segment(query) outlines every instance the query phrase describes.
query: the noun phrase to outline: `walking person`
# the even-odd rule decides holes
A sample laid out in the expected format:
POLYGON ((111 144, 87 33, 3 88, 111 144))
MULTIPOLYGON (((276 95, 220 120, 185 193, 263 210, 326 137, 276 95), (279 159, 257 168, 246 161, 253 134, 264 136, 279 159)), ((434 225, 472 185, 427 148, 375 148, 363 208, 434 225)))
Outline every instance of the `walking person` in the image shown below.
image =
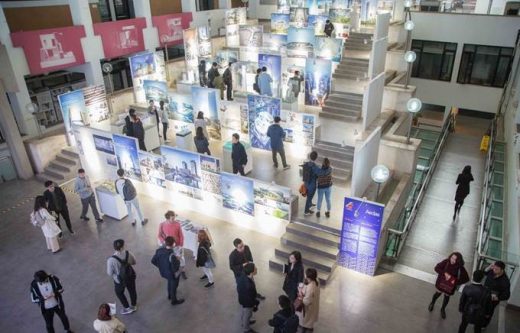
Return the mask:
POLYGON ((230 69, 232 64, 233 63, 228 63, 228 66, 224 72, 222 76, 223 76, 223 82, 226 86, 226 99, 229 101, 233 101, 232 94, 233 87, 232 78, 232 74, 230 69))
POLYGON ((168 281, 167 287, 168 297, 172 305, 176 305, 184 303, 185 299, 177 299, 177 293, 180 277, 180 263, 175 254, 173 248, 175 245, 175 241, 173 237, 169 236, 165 240, 165 246, 157 249, 151 261, 151 263, 159 269, 160 275, 168 281))
POLYGON ((278 303, 280 310, 273 315, 273 318, 268 321, 269 326, 274 327, 273 333, 296 333, 298 329, 299 323, 299 318, 295 314, 292 308, 292 302, 288 296, 284 295, 280 295, 278 298, 278 303))
POLYGON ((291 167, 287 163, 285 154, 283 141, 286 137, 286 133, 280 125, 281 118, 278 116, 274 116, 274 124, 270 125, 267 131, 266 135, 270 138, 270 142, 272 154, 273 163, 275 168, 278 168, 277 154, 280 154, 281 159, 283 168, 285 171, 291 167))
POLYGON ((196 130, 196 134, 194 138, 194 142, 196 149, 198 153, 203 154, 211 155, 211 153, 209 149, 209 143, 207 137, 204 136, 203 129, 202 127, 197 127, 196 130))
POLYGON ((304 269, 302 261, 302 254, 298 251, 294 251, 289 255, 288 264, 284 265, 284 271, 285 277, 282 290, 283 289, 286 294, 292 302, 297 298, 298 290, 299 285, 304 281, 304 269))
POLYGON ((78 171, 78 177, 75 179, 74 192, 78 194, 80 197, 82 205, 82 210, 80 218, 84 220, 84 221, 88 221, 89 219, 87 216, 89 205, 95 218, 96 222, 100 223, 104 222, 103 221, 97 209, 95 196, 91 186, 90 180, 86 175, 84 169, 80 168, 78 171))
POLYGON ((159 226, 158 233, 158 239, 160 245, 164 245, 166 237, 170 236, 174 238, 175 243, 175 247, 173 249, 180 263, 181 276, 185 279, 187 279, 187 276, 185 272, 185 260, 183 247, 184 243, 184 236, 181 225, 176 219, 177 215, 174 211, 168 210, 165 214, 165 221, 161 222, 159 226))
MULTIPOLYGON (((238 280, 242 274, 245 266, 250 263, 253 263, 253 258, 249 246, 245 245, 243 241, 239 238, 235 238, 233 242, 235 249, 230 253, 229 258, 229 266, 233 273, 236 281, 238 284, 238 280)), ((258 293, 257 293, 256 297, 261 300, 265 300, 265 297, 258 293)))
POLYGON ((244 265, 243 270, 243 274, 241 274, 237 281, 237 288, 239 303, 241 306, 241 328, 244 333, 257 333, 250 326, 257 321, 251 320, 253 312, 257 312, 259 303, 256 297, 257 293, 254 277, 257 273, 254 263, 251 262, 244 265))
POLYGON ((258 85, 260 90, 260 94, 262 95, 271 96, 273 95, 271 85, 273 81, 272 77, 267 73, 267 67, 263 66, 260 74, 258 77, 258 85))
POLYGON ((47 206, 48 210, 56 215, 56 221, 59 228, 61 229, 60 221, 60 215, 64 220, 70 234, 74 236, 74 232, 72 229, 69 212, 68 210, 67 201, 65 194, 61 188, 56 184, 52 181, 48 180, 45 183, 46 190, 43 195, 45 199, 47 206))
POLYGON ((126 333, 126 328, 124 324, 120 320, 114 316, 110 314, 110 306, 106 303, 102 303, 99 308, 97 319, 93 322, 93 326, 96 331, 100 333, 126 333))
POLYGON ((262 71, 259 67, 256 71, 255 80, 253 86, 253 90, 259 94, 261 93, 259 85, 259 75, 260 75, 262 71))
POLYGON ((197 118, 194 121, 194 126, 197 130, 198 127, 200 127, 203 129, 203 133, 205 137, 209 140, 209 135, 207 131, 207 122, 204 117, 204 113, 201 111, 200 110, 197 114, 197 118))
POLYGON ((167 106, 165 106, 165 102, 161 100, 160 103, 160 116, 162 125, 164 142, 169 142, 168 138, 167 137, 167 133, 169 126, 169 110, 167 106))
POLYGON ((485 276, 484 271, 478 270, 473 273, 472 283, 465 286, 460 297, 459 311, 462 315, 462 320, 458 332, 463 333, 466 331, 468 324, 474 324, 474 333, 480 333, 483 325, 487 322, 491 309, 491 295, 488 289, 482 285, 483 280, 485 276))
POLYGON ((240 175, 245 176, 244 168, 248 161, 247 154, 243 145, 240 141, 240 137, 238 133, 234 133, 232 136, 232 155, 231 153, 233 172, 235 174, 240 173, 240 175))
POLYGON ((65 308, 62 296, 63 288, 58 277, 47 274, 45 271, 41 270, 34 273, 34 279, 31 283, 30 288, 32 302, 38 304, 45 321, 47 333, 55 333, 53 322, 54 314, 57 314, 61 321, 66 332, 72 333, 68 318, 65 312, 65 308))
POLYGON ((206 61, 205 60, 201 60, 198 66, 199 80, 200 86, 202 87, 206 87, 207 83, 206 63, 206 61))
POLYGON ((438 275, 435 285, 437 291, 433 294, 431 302, 428 307, 429 312, 433 311, 436 300, 444 293, 444 296, 442 306, 440 312, 443 319, 447 318, 445 310, 450 298, 456 291, 457 287, 469 281, 469 277, 464 265, 465 264, 461 254, 457 252, 453 252, 448 258, 438 263, 435 267, 435 271, 438 275))
POLYGON ((330 165, 330 162, 328 158, 324 158, 321 169, 323 173, 318 176, 317 181, 318 196, 316 217, 320 218, 320 213, 323 197, 325 197, 327 208, 325 215, 328 219, 330 217, 331 205, 332 176, 332 169, 330 165))
POLYGON ((214 63, 213 61, 212 66, 208 72, 208 76, 207 85, 208 88, 215 88, 214 84, 214 80, 218 72, 218 65, 215 61, 214 63))
POLYGON ((304 284, 299 287, 298 296, 298 302, 300 305, 296 309, 299 319, 301 333, 312 332, 315 324, 318 321, 319 315, 320 291, 319 284, 317 277, 317 271, 313 268, 307 268, 305 273, 306 277, 304 281, 304 284))
POLYGON ((56 253, 61 250, 59 244, 58 240, 58 236, 61 234, 61 230, 56 223, 56 218, 51 215, 47 210, 45 200, 43 196, 37 196, 35 200, 33 212, 31 214, 31 222, 33 225, 41 228, 46 240, 47 249, 52 251, 52 253, 56 253))
POLYGON ((502 261, 496 261, 485 269, 486 278, 484 284, 491 292, 491 306, 489 316, 486 321, 483 325, 483 327, 487 327, 491 319, 498 304, 502 301, 507 301, 510 297, 511 294, 510 289, 510 281, 505 272, 505 263, 502 261))
POLYGON ((331 20, 326 20, 326 23, 324 27, 324 32, 326 36, 330 38, 332 36, 332 32, 333 32, 335 28, 333 24, 329 21, 331 20))
POLYGON ((135 113, 131 117, 134 137, 138 140, 139 148, 140 150, 147 151, 145 144, 145 132, 143 124, 140 119, 135 113))
POLYGON ((312 151, 309 155, 309 160, 302 165, 302 178, 304 183, 306 196, 306 200, 305 204, 304 215, 307 216, 314 214, 314 211, 311 210, 313 198, 316 191, 316 184, 318 175, 322 173, 321 169, 317 166, 315 162, 319 154, 315 151, 312 151))
POLYGON ((456 182, 458 186, 456 191, 455 200, 456 204, 454 209, 453 220, 455 221, 457 215, 459 215, 460 211, 465 199, 470 192, 470 182, 475 180, 471 172, 471 166, 466 165, 463 170, 458 176, 456 182))
POLYGON ((128 114, 125 118, 125 125, 123 129, 123 134, 124 134, 130 137, 135 137, 133 128, 132 117, 135 115, 136 111, 135 109, 131 108, 128 110, 128 114))
POLYGON ((134 217, 132 207, 136 210, 138 217, 141 222, 143 226, 148 222, 148 219, 144 217, 139 204, 135 187, 134 187, 132 182, 127 178, 125 178, 124 173, 125 173, 124 169, 118 169, 116 174, 120 177, 115 181, 115 187, 116 191, 122 198, 126 205, 128 214, 128 218, 131 222, 134 227, 136 224, 136 220, 134 217))
POLYGON ((114 241, 113 246, 115 251, 113 255, 107 259, 107 274, 114 280, 114 287, 116 295, 123 307, 121 314, 131 314, 137 310, 136 277, 136 273, 132 266, 136 264, 135 256, 124 248, 124 239, 118 239, 114 241), (125 289, 128 290, 130 297, 130 304, 129 304, 125 294, 125 289))
POLYGON ((156 121, 157 131, 160 138, 161 136, 159 128, 159 113, 156 106, 155 107, 155 103, 153 99, 151 99, 149 100, 148 113, 155 116, 156 117, 154 117, 156 121))
POLYGON ((198 247, 196 263, 196 267, 201 267, 204 273, 204 275, 199 279, 203 280, 207 279, 208 283, 204 287, 208 288, 213 286, 214 284, 212 269, 215 268, 215 263, 212 256, 210 248, 211 246, 211 242, 205 230, 198 230, 198 247))

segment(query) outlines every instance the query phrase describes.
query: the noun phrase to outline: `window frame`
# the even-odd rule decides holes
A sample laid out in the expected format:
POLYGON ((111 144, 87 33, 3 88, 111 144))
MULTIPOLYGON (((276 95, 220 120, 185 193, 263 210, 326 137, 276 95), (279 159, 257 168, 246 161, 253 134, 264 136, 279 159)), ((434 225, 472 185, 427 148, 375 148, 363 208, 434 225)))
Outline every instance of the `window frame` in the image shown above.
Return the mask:
POLYGON ((413 39, 411 43, 411 50, 415 52, 417 56, 416 62, 412 66, 411 77, 421 79, 432 80, 446 82, 451 82, 452 80, 453 73, 458 45, 457 43, 438 41, 427 40, 413 39), (421 67, 423 51, 425 47, 425 43, 443 43, 440 66, 438 66, 438 69, 435 74, 435 78, 427 77, 423 77, 419 76, 419 70, 421 67), (446 63, 448 54, 452 55, 452 60, 450 66, 449 75, 447 75, 447 79, 442 79, 443 68, 446 63), (414 42, 420 42, 420 47, 413 47, 414 42), (454 45, 454 50, 448 49, 450 45, 454 45))

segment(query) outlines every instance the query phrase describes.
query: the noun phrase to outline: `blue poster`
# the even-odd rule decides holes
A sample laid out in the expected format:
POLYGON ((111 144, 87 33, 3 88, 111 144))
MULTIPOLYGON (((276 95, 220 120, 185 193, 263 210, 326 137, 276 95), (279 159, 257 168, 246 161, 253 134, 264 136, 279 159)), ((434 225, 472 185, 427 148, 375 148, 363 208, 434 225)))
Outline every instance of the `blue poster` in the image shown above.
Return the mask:
POLYGON ((271 15, 271 34, 287 34, 289 26, 289 14, 273 13, 271 15))
POLYGON ((84 96, 82 90, 71 91, 71 92, 59 95, 58 99, 60 106, 67 135, 70 143, 74 145, 75 139, 72 130, 72 123, 78 123, 83 124, 84 122, 88 124, 89 122, 88 116, 85 104, 84 96))
POLYGON ((301 28, 289 27, 287 39, 287 57, 294 57, 307 58, 313 56, 314 44, 314 28, 301 28))
POLYGON ((377 267, 377 255, 384 210, 384 205, 362 199, 345 197, 344 204, 344 210, 341 235, 340 238, 340 250, 338 260, 338 264, 344 267, 369 275, 373 276, 377 267))
POLYGON ((119 168, 125 169, 125 176, 136 180, 141 181, 141 174, 138 151, 139 152, 137 139, 135 138, 117 134, 112 134, 112 137, 114 145, 115 154, 117 158, 119 168))
POLYGON ((169 94, 168 115, 168 119, 175 120, 187 123, 194 123, 193 106, 189 97, 185 95, 181 95, 176 93, 169 94))
POLYGON ((167 83, 163 81, 147 80, 143 80, 143 86, 145 94, 146 100, 147 101, 153 100, 156 106, 159 107, 159 102, 164 101, 167 105, 168 101, 168 94, 167 83))
POLYGON ((161 146, 161 154, 164 158, 164 171, 165 179, 172 182, 198 189, 202 189, 200 162, 199 155, 195 153, 167 146, 161 146))
POLYGON ((145 53, 133 56, 129 58, 130 67, 133 80, 134 79, 146 75, 150 75, 155 73, 155 66, 156 68, 154 53, 150 51, 149 53, 145 53))
POLYGON ((273 97, 280 97, 281 68, 281 56, 277 55, 265 54, 258 54, 258 64, 259 68, 267 67, 267 74, 269 74, 273 80, 271 88, 272 88, 273 97))
POLYGON ((310 15, 308 19, 308 27, 310 27, 314 28, 314 32, 315 36, 326 36, 324 30, 326 22, 327 19, 328 21, 328 15, 310 15))
POLYGON ((316 37, 315 42, 315 58, 321 58, 331 60, 334 62, 340 62, 343 51, 343 40, 338 38, 316 37))
POLYGON ((214 139, 218 140, 222 140, 221 131, 221 126, 219 118, 219 108, 218 101, 219 91, 216 89, 207 88, 195 86, 192 86, 191 90, 194 115, 198 115, 198 112, 202 111, 206 120, 207 125, 206 126, 209 136, 214 139))
POLYGON ((250 142, 252 147, 268 150, 271 150, 269 137, 267 137, 267 132, 268 128, 274 121, 274 116, 280 116, 281 103, 280 99, 256 95, 248 95, 249 129, 250 142))
POLYGON ((332 65, 331 60, 312 58, 308 58, 306 61, 305 76, 305 105, 310 105, 324 107, 324 102, 330 92, 331 84, 331 67, 332 65))
POLYGON ((276 49, 280 49, 280 47, 285 46, 287 43, 287 35, 283 35, 271 34, 270 39, 271 46, 270 44, 270 46, 276 49))
POLYGON ((307 0, 307 5, 306 5, 309 9, 309 14, 319 14, 328 13, 332 3, 332 0, 307 0))
POLYGON ((227 173, 221 173, 221 180, 223 203, 223 207, 238 211, 249 215, 254 216, 254 181, 248 178, 227 173))

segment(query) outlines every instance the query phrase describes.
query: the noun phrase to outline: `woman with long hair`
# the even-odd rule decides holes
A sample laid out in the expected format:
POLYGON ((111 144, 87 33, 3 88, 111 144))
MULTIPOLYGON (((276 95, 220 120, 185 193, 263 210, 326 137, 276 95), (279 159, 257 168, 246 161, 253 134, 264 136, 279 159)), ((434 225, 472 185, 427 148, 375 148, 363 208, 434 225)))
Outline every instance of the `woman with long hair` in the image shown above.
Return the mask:
POLYGON ((46 240, 47 248, 53 252, 51 253, 56 253, 60 251, 60 245, 59 247, 58 237, 61 233, 61 230, 58 226, 56 222, 56 218, 48 212, 45 200, 43 196, 37 196, 35 200, 33 212, 31 214, 31 222, 33 225, 41 228, 46 240))
POLYGON ((299 284, 303 282, 304 278, 304 268, 302 262, 302 257, 300 251, 294 251, 289 255, 288 264, 284 268, 285 277, 283 285, 283 289, 286 294, 293 303, 297 297, 299 284))
POLYGON ((303 286, 298 287, 298 298, 302 305, 302 309, 297 312, 300 319, 299 321, 301 329, 300 333, 312 332, 314 328, 314 324, 318 321, 319 313, 320 292, 316 269, 312 268, 307 268, 305 272, 306 277, 303 286))
POLYGON ((465 199, 470 192, 470 182, 475 180, 471 172, 471 165, 466 165, 463 170, 458 176, 456 182, 458 186, 456 191, 455 200, 456 204, 454 209, 453 220, 455 220, 457 215, 459 215, 460 211, 465 199))
POLYGON ((208 279, 208 283, 204 286, 207 288, 214 286, 214 281, 213 277, 212 270, 215 266, 210 250, 211 242, 207 233, 205 230, 202 229, 198 231, 198 240, 199 244, 197 254, 196 267, 201 267, 204 273, 200 280, 208 279))
POLYGON ((197 127, 196 130, 196 134, 194 138, 194 142, 198 153, 211 155, 211 153, 209 149, 209 144, 208 139, 204 136, 202 127, 197 127))
POLYGON ((435 285, 437 291, 433 294, 431 302, 428 308, 429 312, 433 311, 436 300, 444 293, 444 296, 442 306, 440 311, 442 319, 446 319, 446 314, 445 309, 449 301, 451 295, 453 295, 457 287, 469 281, 469 277, 464 265, 465 264, 462 255, 458 252, 454 252, 445 259, 437 264, 434 269, 438 276, 435 285))
POLYGON ((327 208, 325 215, 328 219, 330 217, 331 203, 332 174, 332 169, 330 165, 330 162, 328 158, 324 158, 322 165, 323 174, 320 174, 317 179, 318 199, 316 216, 320 218, 320 211, 322 203, 323 197, 325 197, 327 208))
POLYGON ((194 126, 196 130, 198 127, 202 127, 203 133, 205 137, 209 140, 209 136, 207 130, 207 122, 202 111, 199 111, 195 120, 194 121, 194 126))
POLYGON ((102 303, 99 308, 97 319, 93 322, 93 326, 96 331, 102 333, 122 333, 126 332, 126 328, 124 324, 118 319, 114 316, 110 316, 110 306, 106 303, 102 303))

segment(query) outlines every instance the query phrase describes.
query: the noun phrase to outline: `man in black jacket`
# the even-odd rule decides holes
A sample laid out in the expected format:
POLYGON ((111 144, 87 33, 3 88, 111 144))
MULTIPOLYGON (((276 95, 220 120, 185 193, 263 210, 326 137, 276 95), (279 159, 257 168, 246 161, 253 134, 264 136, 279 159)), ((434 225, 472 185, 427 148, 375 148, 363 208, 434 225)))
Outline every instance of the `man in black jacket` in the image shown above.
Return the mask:
POLYGON ((465 286, 462 292, 459 305, 459 310, 462 314, 462 321, 457 332, 462 333, 466 331, 468 324, 474 324, 474 333, 480 333, 481 331, 482 325, 486 323, 491 309, 491 295, 488 289, 481 284, 484 277, 484 272, 478 270, 473 273, 472 283, 465 286))
MULTIPOLYGON (((248 264, 253 262, 252 254, 250 250, 249 246, 245 245, 240 238, 236 238, 233 242, 235 249, 230 253, 229 258, 229 265, 234 274, 235 279, 237 283, 239 279, 243 273, 244 267, 248 264)), ((257 294, 256 297, 262 301, 266 298, 260 294, 257 294)))
POLYGON ((141 121, 137 116, 137 115, 133 114, 131 117, 133 129, 133 136, 138 140, 139 148, 140 150, 147 151, 144 140, 145 138, 145 132, 144 127, 141 121))
POLYGON ((291 300, 285 295, 280 295, 278 298, 278 303, 280 307, 280 310, 274 314, 273 318, 268 321, 269 326, 274 327, 274 333, 296 333, 299 325, 299 320, 292 309, 291 300))
POLYGON ((68 208, 67 204, 67 200, 65 195, 63 191, 58 185, 48 179, 45 183, 46 190, 44 191, 43 195, 47 204, 48 211, 54 212, 57 216, 57 223, 61 230, 60 219, 60 214, 65 222, 70 234, 74 235, 74 231, 72 229, 68 208))
POLYGON ((58 315, 66 331, 71 333, 69 321, 65 311, 64 303, 61 295, 63 292, 63 288, 59 280, 56 276, 48 275, 45 271, 41 270, 34 273, 34 279, 31 283, 30 289, 32 302, 39 304, 43 316, 46 323, 46 328, 48 333, 54 333, 53 320, 55 312, 58 315))
POLYGON ((228 63, 228 67, 226 69, 223 74, 223 81, 226 86, 226 98, 228 101, 232 101, 233 100, 232 95, 232 91, 233 87, 232 78, 231 67, 232 63, 228 63))
POLYGON ((256 298, 257 293, 255 283, 253 277, 257 273, 255 265, 252 263, 248 263, 244 266, 242 274, 237 281, 237 287, 239 304, 242 306, 241 317, 241 327, 243 332, 248 333, 257 333, 249 326, 255 322, 251 321, 252 313, 257 311, 259 302, 256 298))
POLYGON ((232 136, 232 165, 234 174, 241 173, 239 174, 245 177, 244 168, 248 161, 247 154, 244 147, 240 141, 240 137, 238 133, 234 133, 232 136))
POLYGON ((165 247, 158 248, 151 261, 154 266, 158 267, 161 277, 167 279, 168 283, 168 298, 171 302, 172 305, 176 305, 184 303, 185 299, 177 299, 177 290, 180 278, 180 262, 175 255, 173 249, 175 242, 174 238, 170 236, 165 238, 165 247))
POLYGON ((218 65, 215 61, 214 63, 213 61, 212 66, 208 72, 208 80, 207 84, 208 88, 215 88, 215 86, 213 82, 218 72, 218 65))
POLYGON ((510 297, 510 281, 505 272, 505 263, 501 261, 496 261, 495 263, 489 266, 485 269, 486 275, 486 279, 483 285, 490 290, 491 294, 491 308, 490 315, 487 321, 482 327, 486 327, 489 323, 493 315, 494 311, 496 307, 501 301, 507 301, 510 297))
POLYGON ((132 117, 135 115, 135 109, 131 108, 128 110, 128 114, 125 118, 125 125, 124 134, 131 137, 135 137, 133 127, 132 117))

